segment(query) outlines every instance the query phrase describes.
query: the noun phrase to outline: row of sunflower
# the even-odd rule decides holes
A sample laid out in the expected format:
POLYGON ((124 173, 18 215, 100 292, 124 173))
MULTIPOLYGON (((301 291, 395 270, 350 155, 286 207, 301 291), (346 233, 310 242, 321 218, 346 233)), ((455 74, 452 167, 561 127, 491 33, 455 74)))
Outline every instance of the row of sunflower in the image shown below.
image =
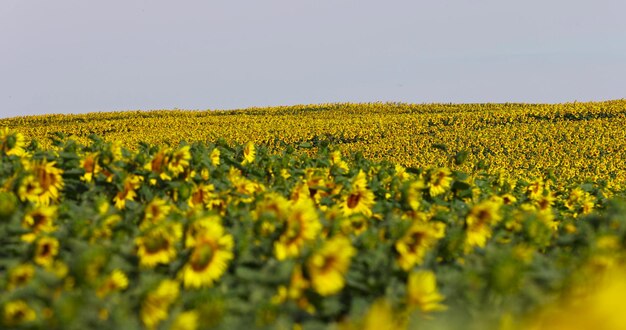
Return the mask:
MULTIPOLYGON (((602 300, 604 312, 626 285, 620 282, 598 285, 597 274, 612 274, 623 264, 626 229, 625 205, 616 200, 624 194, 603 182, 561 182, 549 171, 538 177, 518 178, 504 171, 493 174, 478 170, 466 173, 444 167, 416 168, 369 160, 359 153, 347 154, 332 146, 311 153, 287 146, 281 152, 251 143, 231 144, 226 141, 152 145, 143 142, 131 150, 93 135, 88 145, 59 137, 51 148, 44 148, 15 131, 4 130, 0 144, 0 303, 2 328, 202 329, 207 328, 319 328, 370 329, 427 327, 458 328, 473 324, 478 328, 511 327, 530 317, 534 326, 547 328, 572 321, 552 307, 560 298, 572 302, 572 311, 588 301, 602 300)), ((580 325, 596 316, 578 313, 580 325)), ((623 320, 614 314, 617 326, 623 320)))
POLYGON ((552 104, 413 104, 389 103, 299 105, 288 107, 256 108, 232 111, 137 111, 87 114, 81 115, 49 115, 0 119, 0 127, 7 126, 21 131, 29 139, 39 139, 45 149, 51 147, 48 139, 53 132, 62 132, 82 143, 89 143, 88 136, 95 133, 110 141, 118 141, 128 148, 134 149, 140 141, 156 144, 169 143, 176 144, 180 141, 212 141, 223 138, 232 143, 242 144, 251 141, 269 146, 274 152, 279 152, 287 145, 309 144, 315 147, 330 142, 345 154, 360 149, 367 158, 378 161, 386 160, 409 167, 444 166, 469 173, 477 163, 493 174, 503 170, 515 176, 539 176, 551 167, 560 181, 604 180, 619 187, 626 183, 626 173, 624 169, 626 130, 626 100, 602 102, 552 104), (456 153, 465 153, 468 161, 462 166, 450 161, 456 153))

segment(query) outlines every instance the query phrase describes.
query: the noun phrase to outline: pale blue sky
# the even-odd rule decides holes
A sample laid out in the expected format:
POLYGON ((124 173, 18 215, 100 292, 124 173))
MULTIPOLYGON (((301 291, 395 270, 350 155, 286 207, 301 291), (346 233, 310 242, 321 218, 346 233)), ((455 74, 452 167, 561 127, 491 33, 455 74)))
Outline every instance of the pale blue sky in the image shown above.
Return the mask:
POLYGON ((364 0, 255 0, 154 1, 117 0, 99 1, 73 0, 1 0, 0 12, 0 117, 50 113, 81 113, 99 111, 170 109, 228 109, 257 106, 337 102, 361 102, 384 101, 419 103, 432 102, 567 102, 626 98, 626 0, 527 0, 523 1, 489 0, 376 1, 364 0))

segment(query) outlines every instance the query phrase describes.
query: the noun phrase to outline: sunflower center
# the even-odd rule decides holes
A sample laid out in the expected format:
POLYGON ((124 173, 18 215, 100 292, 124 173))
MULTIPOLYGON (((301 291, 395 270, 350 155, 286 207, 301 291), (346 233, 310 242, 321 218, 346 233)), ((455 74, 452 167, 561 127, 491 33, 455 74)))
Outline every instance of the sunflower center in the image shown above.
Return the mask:
POLYGON ((357 193, 356 194, 352 194, 348 196, 347 202, 347 206, 352 209, 356 207, 358 205, 361 198, 361 194, 357 193))
POLYGON ((56 177, 51 173, 47 172, 44 167, 44 169, 39 170, 39 181, 42 188, 47 191, 51 185, 52 187, 56 182, 56 177))
POLYGON ((191 256, 190 261, 191 266, 194 271, 198 272, 203 270, 207 268, 207 267, 211 262, 213 258, 214 254, 214 250, 210 243, 204 243, 197 246, 194 250, 191 256))
POLYGON ((41 246, 40 255, 40 256, 45 257, 51 254, 51 249, 52 249, 49 243, 45 243, 41 246))
POLYGON ((149 254, 154 254, 169 247, 169 241, 162 235, 157 235, 159 236, 149 238, 145 245, 146 252, 149 254))

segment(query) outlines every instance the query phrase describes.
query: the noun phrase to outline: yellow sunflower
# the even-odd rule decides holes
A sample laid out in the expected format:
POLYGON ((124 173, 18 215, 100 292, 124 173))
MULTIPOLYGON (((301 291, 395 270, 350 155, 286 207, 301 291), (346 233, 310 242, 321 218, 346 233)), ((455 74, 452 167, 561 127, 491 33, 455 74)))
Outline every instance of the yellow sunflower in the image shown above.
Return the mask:
POLYGON ((167 264, 176 258, 177 255, 176 244, 182 237, 182 225, 179 223, 169 223, 171 224, 162 225, 151 229, 143 235, 136 238, 135 243, 137 247, 137 254, 140 260, 140 266, 150 268, 154 267, 158 264, 167 264))
POLYGON ((3 130, 0 130, 0 150, 9 156, 13 155, 18 156, 22 156, 25 152, 24 148, 26 144, 24 136, 22 133, 12 131, 5 127, 3 130))
POLYGON ((198 322, 199 316, 198 312, 193 310, 191 311, 186 311, 179 314, 174 320, 169 330, 194 330, 198 328, 198 322))
POLYGON ((343 198, 342 205, 343 214, 347 216, 354 214, 362 214, 369 217, 373 214, 371 209, 375 202, 375 197, 373 192, 367 188, 367 181, 365 173, 361 170, 353 180, 352 183, 352 187, 350 193, 343 198))
POLYGON ((330 162, 331 166, 337 166, 337 167, 345 172, 349 171, 349 168, 346 162, 342 159, 340 150, 336 150, 330 153, 330 162))
POLYGON ((9 327, 14 327, 36 320, 36 313, 25 301, 21 300, 15 300, 13 301, 7 302, 4 306, 3 320, 5 325, 9 327))
POLYGON ((436 278, 434 272, 423 270, 422 270, 411 273, 408 278, 407 289, 407 302, 410 307, 415 307, 425 313, 428 313, 434 311, 441 311, 447 309, 447 307, 441 303, 444 299, 437 289, 436 278))
POLYGON ((143 301, 141 307, 140 314, 140 318, 148 330, 156 329, 160 322, 168 318, 170 305, 174 303, 178 298, 180 292, 179 283, 173 280, 166 279, 161 282, 156 289, 149 293, 143 301))
POLYGON ((316 209, 312 202, 309 198, 308 200, 302 200, 296 203, 290 208, 288 217, 287 217, 284 230, 278 240, 274 244, 274 251, 275 255, 278 260, 283 260, 290 257, 298 256, 303 246, 308 242, 314 241, 322 228, 316 209))
POLYGON ((29 230, 29 233, 23 234, 21 237, 22 240, 28 242, 33 242, 40 233, 50 233, 56 230, 54 223, 57 213, 57 206, 40 206, 26 213, 22 221, 22 228, 29 230))
POLYGON ((8 277, 7 289, 10 290, 26 285, 27 285, 34 276, 35 272, 35 268, 32 264, 26 263, 28 264, 21 264, 12 268, 9 270, 8 277))
POLYGON ((242 165, 244 165, 250 163, 254 163, 256 155, 256 151, 254 143, 250 142, 248 142, 245 146, 243 152, 244 160, 243 158, 242 165))
POLYGON ((142 221, 140 225, 140 229, 144 230, 150 226, 157 224, 164 220, 171 211, 172 207, 166 200, 157 197, 153 199, 150 203, 148 203, 144 209, 144 216, 142 221))
POLYGON ((135 175, 129 175, 124 179, 123 186, 122 190, 117 193, 113 200, 116 208, 120 209, 124 209, 126 204, 126 200, 134 200, 137 196, 136 190, 140 187, 143 179, 142 177, 135 175))
POLYGON ((445 193, 451 186, 453 180, 451 176, 452 175, 451 171, 447 168, 438 168, 430 171, 430 178, 428 183, 429 187, 429 191, 431 196, 436 196, 445 193))
POLYGON ((63 171, 55 167, 56 162, 49 162, 46 160, 42 160, 28 165, 37 184, 41 189, 38 195, 36 195, 36 204, 43 205, 48 205, 52 202, 56 202, 58 200, 60 192, 64 185, 62 177, 63 171))
POLYGON ((415 221, 403 236, 395 244, 395 248, 398 253, 397 262, 403 270, 408 271, 413 267, 422 263, 427 252, 431 250, 436 245, 440 238, 445 237, 445 224, 438 222, 429 222, 415 221))
POLYGON ((101 298, 105 297, 109 294, 116 291, 120 291, 126 289, 128 286, 128 279, 125 273, 119 269, 115 269, 102 283, 98 288, 96 292, 97 296, 101 298))
POLYGON ((188 260, 179 273, 179 276, 183 281, 185 288, 190 288, 209 287, 225 273, 228 267, 228 262, 234 258, 233 250, 234 242, 232 235, 226 233, 224 229, 220 223, 215 221, 204 222, 203 228, 195 233, 191 254, 188 260))
POLYGON ((325 242, 321 248, 308 259, 307 268, 313 288, 322 296, 326 296, 334 294, 340 291, 345 286, 345 279, 344 277, 347 272, 350 265, 351 259, 356 253, 356 249, 351 244, 350 240, 342 236, 337 236, 325 242))
POLYGON ((179 148, 179 149, 172 153, 171 158, 167 166, 168 170, 174 175, 172 176, 177 176, 185 171, 189 166, 189 162, 191 158, 190 147, 189 145, 186 145, 179 148))
POLYGON ((39 204, 39 198, 44 192, 42 188, 36 178, 32 175, 28 175, 22 179, 20 184, 18 188, 18 195, 21 201, 29 201, 35 204, 39 204))
POLYGON ((98 163, 98 157, 99 157, 98 153, 86 153, 80 161, 80 167, 85 170, 85 174, 81 176, 81 180, 88 182, 92 181, 95 175, 97 175, 101 170, 100 166, 98 163))
POLYGON ((169 148, 163 148, 156 153, 149 162, 145 164, 144 169, 148 170, 155 174, 159 175, 162 180, 167 181, 171 180, 171 176, 167 172, 168 164, 170 160, 169 154, 170 150, 169 148))
POLYGON ((499 213, 500 205, 499 203, 487 200, 475 205, 470 211, 466 218, 467 233, 466 242, 466 248, 470 248, 474 246, 483 247, 485 246, 487 241, 492 235, 492 226, 499 222, 502 219, 499 213))
POLYGON ((34 256, 34 262, 39 265, 46 267, 51 266, 55 258, 59 251, 59 244, 58 240, 52 237, 40 237, 36 242, 34 256))
POLYGON ((212 165, 216 166, 220 164, 220 151, 218 148, 214 148, 210 154, 210 157, 212 165))

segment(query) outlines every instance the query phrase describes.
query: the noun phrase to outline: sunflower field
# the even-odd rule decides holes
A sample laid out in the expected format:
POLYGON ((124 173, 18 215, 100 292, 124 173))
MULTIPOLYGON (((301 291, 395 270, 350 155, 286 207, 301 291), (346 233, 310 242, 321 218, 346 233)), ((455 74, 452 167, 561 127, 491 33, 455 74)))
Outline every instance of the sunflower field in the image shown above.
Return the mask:
POLYGON ((306 106, 224 112, 141 112, 11 118, 0 121, 6 128, 0 130, 0 329, 14 329, 416 329, 625 329, 626 320, 619 307, 626 293, 625 133, 626 101, 557 105, 454 105, 422 106, 390 104, 306 106))

